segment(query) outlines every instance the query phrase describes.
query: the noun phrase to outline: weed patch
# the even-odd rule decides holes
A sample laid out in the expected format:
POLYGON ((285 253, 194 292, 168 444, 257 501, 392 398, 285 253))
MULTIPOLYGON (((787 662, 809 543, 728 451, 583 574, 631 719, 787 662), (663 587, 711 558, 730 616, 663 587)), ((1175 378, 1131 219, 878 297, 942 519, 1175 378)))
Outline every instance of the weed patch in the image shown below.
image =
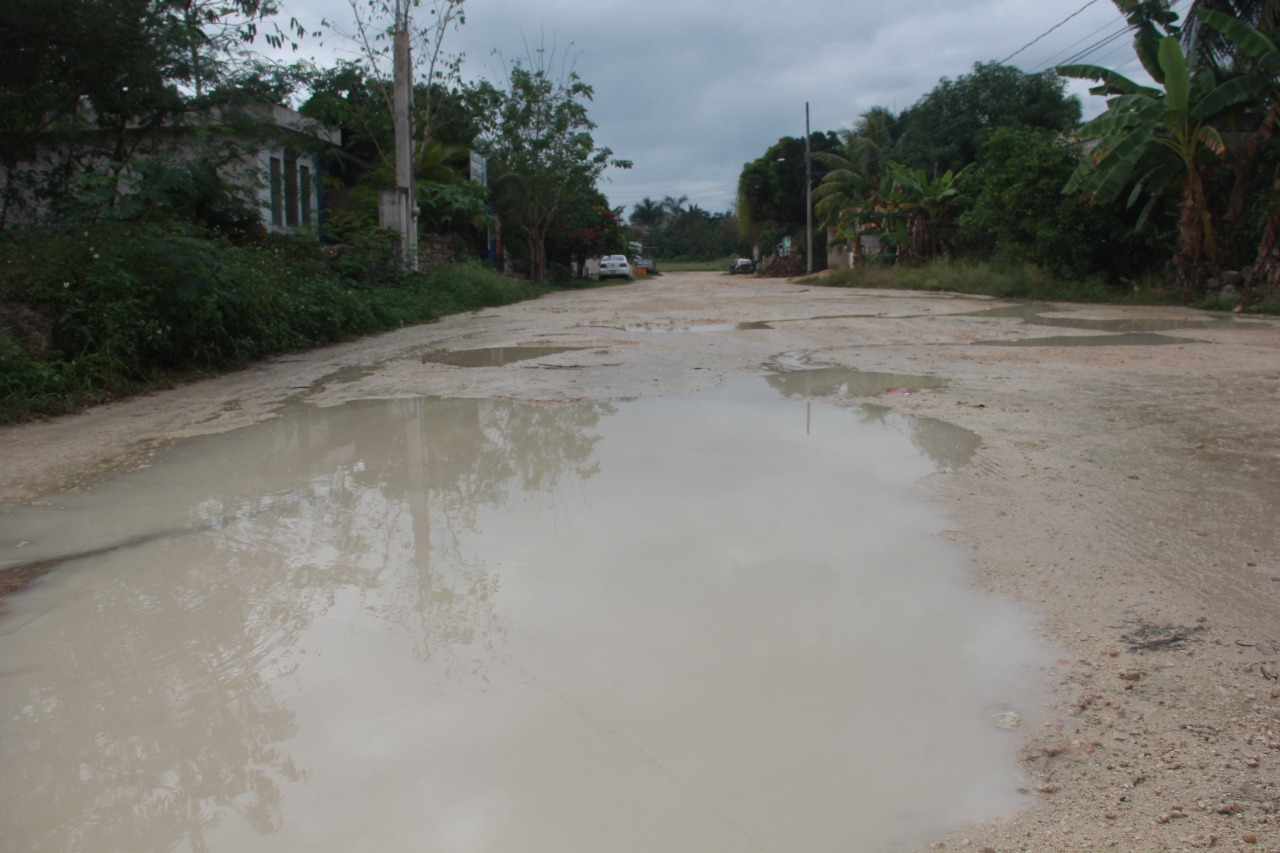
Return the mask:
POLYGON ((1035 266, 1026 264, 1004 264, 965 260, 942 260, 917 267, 902 267, 867 263, 854 270, 842 270, 802 280, 808 283, 832 286, 946 292, 1051 301, 1119 303, 1128 304, 1165 304, 1177 302, 1176 295, 1154 280, 1113 285, 1100 278, 1068 279, 1053 275, 1035 266))
POLYGON ((0 237, 0 423, 67 412, 93 403, 171 382, 177 377, 229 369, 266 355, 321 345, 362 334, 435 319, 441 316, 531 298, 537 290, 476 263, 454 263, 427 275, 405 272, 394 261, 394 244, 375 231, 333 246, 307 239, 274 236, 244 241, 186 226, 108 225, 93 230, 17 232, 0 237))

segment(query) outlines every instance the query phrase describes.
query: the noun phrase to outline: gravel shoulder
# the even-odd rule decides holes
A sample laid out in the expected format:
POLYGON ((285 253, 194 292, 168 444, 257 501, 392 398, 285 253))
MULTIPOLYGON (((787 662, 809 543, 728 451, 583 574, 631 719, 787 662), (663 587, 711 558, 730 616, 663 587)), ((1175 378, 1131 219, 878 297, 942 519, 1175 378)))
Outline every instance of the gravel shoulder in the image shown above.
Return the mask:
POLYGON ((1280 524, 1280 324, 1228 322, 1187 309, 1057 305, 1050 318, 1095 322, 1095 330, 1027 324, 1021 316, 983 312, 1009 303, 936 294, 830 289, 774 280, 691 272, 615 287, 564 293, 265 362, 240 372, 46 422, 0 429, 0 510, 64 489, 82 489, 115 470, 142 465, 158 446, 190 436, 227 431, 270 418, 290 404, 335 405, 352 400, 426 395, 498 398, 549 403, 692 392, 775 367, 826 366, 946 378, 946 386, 906 396, 878 396, 876 405, 947 421, 978 433, 984 441, 970 462, 926 481, 955 523, 952 537, 971 552, 976 585, 1030 605, 1043 615, 1042 632, 1061 654, 1044 726, 1023 726, 1026 808, 991 823, 961 828, 932 846, 981 850, 1280 850, 1280 524), (504 367, 456 368, 426 358, 437 351, 520 345, 573 348, 504 367), (1098 339, 1031 346, 1026 340, 1063 337, 1098 339), (1125 329, 1140 330, 1100 345, 1100 338, 1125 329))

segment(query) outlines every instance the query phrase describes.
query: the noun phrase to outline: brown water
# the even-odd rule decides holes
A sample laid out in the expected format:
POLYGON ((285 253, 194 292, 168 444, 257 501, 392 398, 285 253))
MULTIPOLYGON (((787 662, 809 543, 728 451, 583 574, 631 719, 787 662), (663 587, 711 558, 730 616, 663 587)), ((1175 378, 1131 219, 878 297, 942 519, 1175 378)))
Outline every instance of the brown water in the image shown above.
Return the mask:
POLYGON ((273 422, 168 448, 150 469, 119 475, 88 494, 59 496, 3 517, 5 532, 0 565, 77 554, 16 597, 0 623, 0 847, 15 850, 401 851, 901 851, 958 820, 984 818, 1019 801, 1018 734, 996 728, 993 713, 1034 710, 1033 675, 1044 660, 1029 631, 1030 614, 971 588, 961 554, 934 534, 947 525, 916 481, 936 467, 913 446, 915 428, 888 412, 788 399, 758 379, 697 396, 549 407, 480 400, 398 400, 319 409, 297 406, 273 422))
POLYGON ((933 376, 860 371, 852 368, 835 366, 804 369, 786 370, 767 376, 767 382, 787 397, 858 397, 881 396, 890 391, 917 391, 946 387, 947 380, 933 376))
POLYGON ((974 345, 1014 347, 1095 347, 1118 346, 1150 346, 1180 344, 1201 344, 1198 340, 1147 332, 1130 332, 1130 333, 1070 336, 1049 336, 1011 340, 975 340, 974 345))
POLYGON ((951 315, 959 317, 1018 318, 1031 325, 1120 333, 1150 333, 1180 330, 1239 328, 1268 328, 1271 324, 1264 321, 1242 320, 1232 315, 1206 315, 1187 317, 1158 317, 1094 318, 1077 316, 1050 303, 1029 302, 978 311, 951 315))
POLYGON ((582 349, 581 347, 527 346, 497 347, 466 350, 430 352, 422 356, 422 361, 465 367, 495 367, 526 360, 530 360, 582 349))
POLYGON ((677 326, 639 325, 623 327, 623 331, 660 334, 671 333, 737 331, 769 330, 774 327, 767 321, 748 321, 746 322, 711 323, 699 325, 677 326))

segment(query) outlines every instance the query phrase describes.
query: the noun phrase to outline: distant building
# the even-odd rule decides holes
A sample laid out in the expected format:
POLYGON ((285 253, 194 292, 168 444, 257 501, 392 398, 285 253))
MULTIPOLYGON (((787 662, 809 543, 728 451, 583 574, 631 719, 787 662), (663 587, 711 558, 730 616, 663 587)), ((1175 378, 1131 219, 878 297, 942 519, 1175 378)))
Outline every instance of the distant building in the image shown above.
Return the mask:
MULTIPOLYGON (((317 226, 323 206, 321 151, 340 146, 340 132, 323 126, 284 106, 263 105, 244 111, 220 110, 213 114, 193 114, 158 128, 126 128, 123 141, 132 161, 163 161, 181 163, 213 148, 224 160, 217 168, 220 177, 234 187, 251 206, 255 202, 263 229, 275 232, 304 232, 317 226)), ((7 168, 0 163, 0 227, 39 226, 58 216, 66 198, 48 189, 73 176, 115 177, 117 192, 126 196, 147 178, 137 170, 115 165, 112 157, 122 140, 94 127, 91 118, 78 127, 34 144, 30 157, 7 168)))

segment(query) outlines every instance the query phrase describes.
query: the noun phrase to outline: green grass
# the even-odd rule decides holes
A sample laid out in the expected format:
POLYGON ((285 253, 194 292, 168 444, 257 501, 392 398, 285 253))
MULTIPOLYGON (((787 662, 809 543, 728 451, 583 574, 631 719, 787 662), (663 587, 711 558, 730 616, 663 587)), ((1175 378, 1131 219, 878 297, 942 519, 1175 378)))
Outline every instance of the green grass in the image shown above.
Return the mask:
POLYGON ((1032 266, 965 260, 941 260, 918 267, 900 267, 868 263, 854 270, 845 270, 803 279, 807 283, 829 286, 952 292, 965 294, 1053 301, 1140 304, 1176 304, 1178 300, 1173 287, 1155 278, 1119 284, 1110 284, 1100 279, 1073 280, 1061 279, 1032 266))

